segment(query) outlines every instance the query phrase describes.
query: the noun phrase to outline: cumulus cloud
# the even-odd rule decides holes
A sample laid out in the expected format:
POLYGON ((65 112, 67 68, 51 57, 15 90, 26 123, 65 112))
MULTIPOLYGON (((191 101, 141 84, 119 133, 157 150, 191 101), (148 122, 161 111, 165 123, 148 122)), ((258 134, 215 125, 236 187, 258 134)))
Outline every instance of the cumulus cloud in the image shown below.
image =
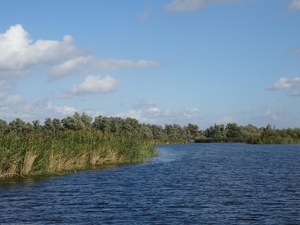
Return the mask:
POLYGON ((299 11, 300 9, 300 0, 294 0, 289 4, 288 9, 290 11, 299 11))
POLYGON ((113 92, 122 85, 121 80, 117 80, 108 75, 107 75, 103 78, 102 79, 100 75, 96 76, 88 75, 82 83, 78 85, 74 85, 70 91, 68 92, 72 95, 92 94, 100 94, 113 92))
POLYGON ((33 101, 29 101, 21 96, 16 94, 0 93, 0 118, 7 121, 11 121, 17 118, 19 118, 27 122, 31 122, 31 121, 39 119, 41 122, 44 119, 49 117, 54 118, 61 118, 67 115, 72 115, 77 111, 73 107, 65 106, 53 106, 46 100, 33 101))
POLYGON ((140 122, 148 122, 152 120, 144 117, 143 118, 142 111, 140 110, 136 110, 132 109, 126 112, 123 112, 119 113, 116 115, 115 115, 116 117, 127 118, 127 117, 130 118, 134 118, 138 120, 140 122))
POLYGON ((55 63, 78 54, 79 50, 75 47, 71 45, 73 38, 68 35, 64 36, 63 40, 61 42, 57 41, 47 40, 39 40, 34 43, 30 38, 28 33, 24 30, 22 26, 18 24, 19 25, 12 26, 4 33, 0 35, 0 77, 15 76, 23 75, 32 71, 33 67, 38 65, 41 63, 55 63))
POLYGON ((53 111, 54 113, 58 113, 64 115, 73 115, 76 111, 76 109, 72 107, 68 106, 52 106, 50 102, 49 102, 45 108, 43 108, 47 111, 53 111))
POLYGON ((173 2, 165 6, 165 10, 168 11, 175 11, 179 12, 184 11, 194 11, 202 8, 209 5, 219 3, 225 3, 235 1, 233 0, 173 0, 173 2))
POLYGON ((142 100, 138 102, 138 104, 133 106, 130 110, 126 112, 120 113, 114 116, 126 118, 127 117, 135 118, 136 119, 143 123, 161 124, 165 124, 180 123, 185 125, 187 124, 193 119, 197 116, 198 109, 196 108, 190 108, 172 109, 168 109, 162 110, 154 103, 147 103, 143 100, 142 100))
POLYGON ((296 88, 300 87, 300 77, 292 78, 281 77, 277 82, 272 84, 267 87, 267 90, 276 90, 289 89, 296 88))
POLYGON ((46 72, 52 80, 56 79, 77 73, 85 73, 93 71, 118 70, 133 68, 141 68, 159 66, 162 64, 158 62, 142 60, 136 61, 120 59, 99 59, 92 55, 89 50, 78 49, 73 43, 73 37, 69 35, 65 35, 62 41, 50 40, 38 40, 35 42, 31 39, 27 31, 19 24, 10 27, 5 33, 0 33, 0 78, 11 78, 29 74, 33 72, 34 70, 42 68, 44 72, 46 72))
POLYGON ((74 74, 82 73, 91 71, 91 66, 93 65, 93 61, 95 61, 94 57, 90 56, 80 56, 72 58, 71 58, 56 65, 51 68, 48 75, 50 76, 51 80, 53 80, 67 76, 74 74))

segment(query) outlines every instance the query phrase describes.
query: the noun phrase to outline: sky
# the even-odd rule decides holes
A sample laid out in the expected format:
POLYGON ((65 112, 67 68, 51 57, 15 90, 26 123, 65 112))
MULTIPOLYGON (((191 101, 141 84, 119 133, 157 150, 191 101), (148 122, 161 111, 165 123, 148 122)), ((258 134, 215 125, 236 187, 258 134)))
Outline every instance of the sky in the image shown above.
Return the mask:
POLYGON ((108 1, 100 0, 81 1, 77 0, 54 0, 50 1, 30 0, 0 0, 0 119, 9 122, 17 118, 30 122, 38 119, 42 125, 46 118, 64 118, 75 113, 85 113, 94 118, 100 115, 109 117, 136 118, 139 122, 159 125, 176 124, 183 126, 189 123, 196 124, 203 129, 215 124, 236 123, 243 126, 251 124, 261 128, 270 124, 280 128, 295 128, 300 126, 300 0, 112 0, 108 1))

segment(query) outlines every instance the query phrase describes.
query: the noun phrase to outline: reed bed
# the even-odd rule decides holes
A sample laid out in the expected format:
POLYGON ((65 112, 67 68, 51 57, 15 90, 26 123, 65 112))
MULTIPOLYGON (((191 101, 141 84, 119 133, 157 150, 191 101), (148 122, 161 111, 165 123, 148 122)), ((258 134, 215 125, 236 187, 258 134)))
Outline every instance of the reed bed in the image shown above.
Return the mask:
POLYGON ((20 135, 14 134, 3 135, 0 140, 0 179, 5 178, 56 173, 89 168, 112 164, 143 162, 151 156, 156 155, 154 144, 146 140, 134 139, 125 137, 115 136, 111 134, 105 134, 100 131, 91 130, 73 131, 69 130, 52 134, 44 135, 40 133, 32 133, 20 135))

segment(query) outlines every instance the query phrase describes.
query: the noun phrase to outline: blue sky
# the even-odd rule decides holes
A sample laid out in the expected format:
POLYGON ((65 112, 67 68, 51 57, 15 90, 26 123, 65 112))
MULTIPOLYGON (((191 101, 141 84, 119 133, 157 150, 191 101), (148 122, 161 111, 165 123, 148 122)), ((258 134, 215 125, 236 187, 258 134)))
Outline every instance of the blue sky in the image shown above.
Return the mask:
POLYGON ((215 123, 224 124, 235 122, 241 125, 251 124, 260 127, 270 124, 279 128, 300 127, 300 0, 132 0, 90 1, 68 0, 40 1, 2 0, 0 18, 0 118, 9 122, 17 118, 29 121, 38 119, 43 123, 46 118, 64 118, 77 112, 84 112, 93 117, 100 115, 137 118, 141 123, 186 125, 190 123, 199 125, 200 129, 204 129, 215 123))

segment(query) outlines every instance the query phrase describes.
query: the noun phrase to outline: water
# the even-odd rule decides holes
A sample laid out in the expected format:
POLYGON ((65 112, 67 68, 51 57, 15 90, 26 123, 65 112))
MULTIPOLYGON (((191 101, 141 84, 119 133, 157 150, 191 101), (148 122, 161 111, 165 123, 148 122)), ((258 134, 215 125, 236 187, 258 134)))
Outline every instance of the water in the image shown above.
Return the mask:
POLYGON ((51 177, 38 180, 30 180, 0 185, 0 224, 168 224, 300 224, 300 145, 257 145, 235 144, 189 144, 185 145, 175 145, 157 146, 162 155, 152 159, 146 163, 107 168, 108 169, 83 171, 58 177, 51 177))

